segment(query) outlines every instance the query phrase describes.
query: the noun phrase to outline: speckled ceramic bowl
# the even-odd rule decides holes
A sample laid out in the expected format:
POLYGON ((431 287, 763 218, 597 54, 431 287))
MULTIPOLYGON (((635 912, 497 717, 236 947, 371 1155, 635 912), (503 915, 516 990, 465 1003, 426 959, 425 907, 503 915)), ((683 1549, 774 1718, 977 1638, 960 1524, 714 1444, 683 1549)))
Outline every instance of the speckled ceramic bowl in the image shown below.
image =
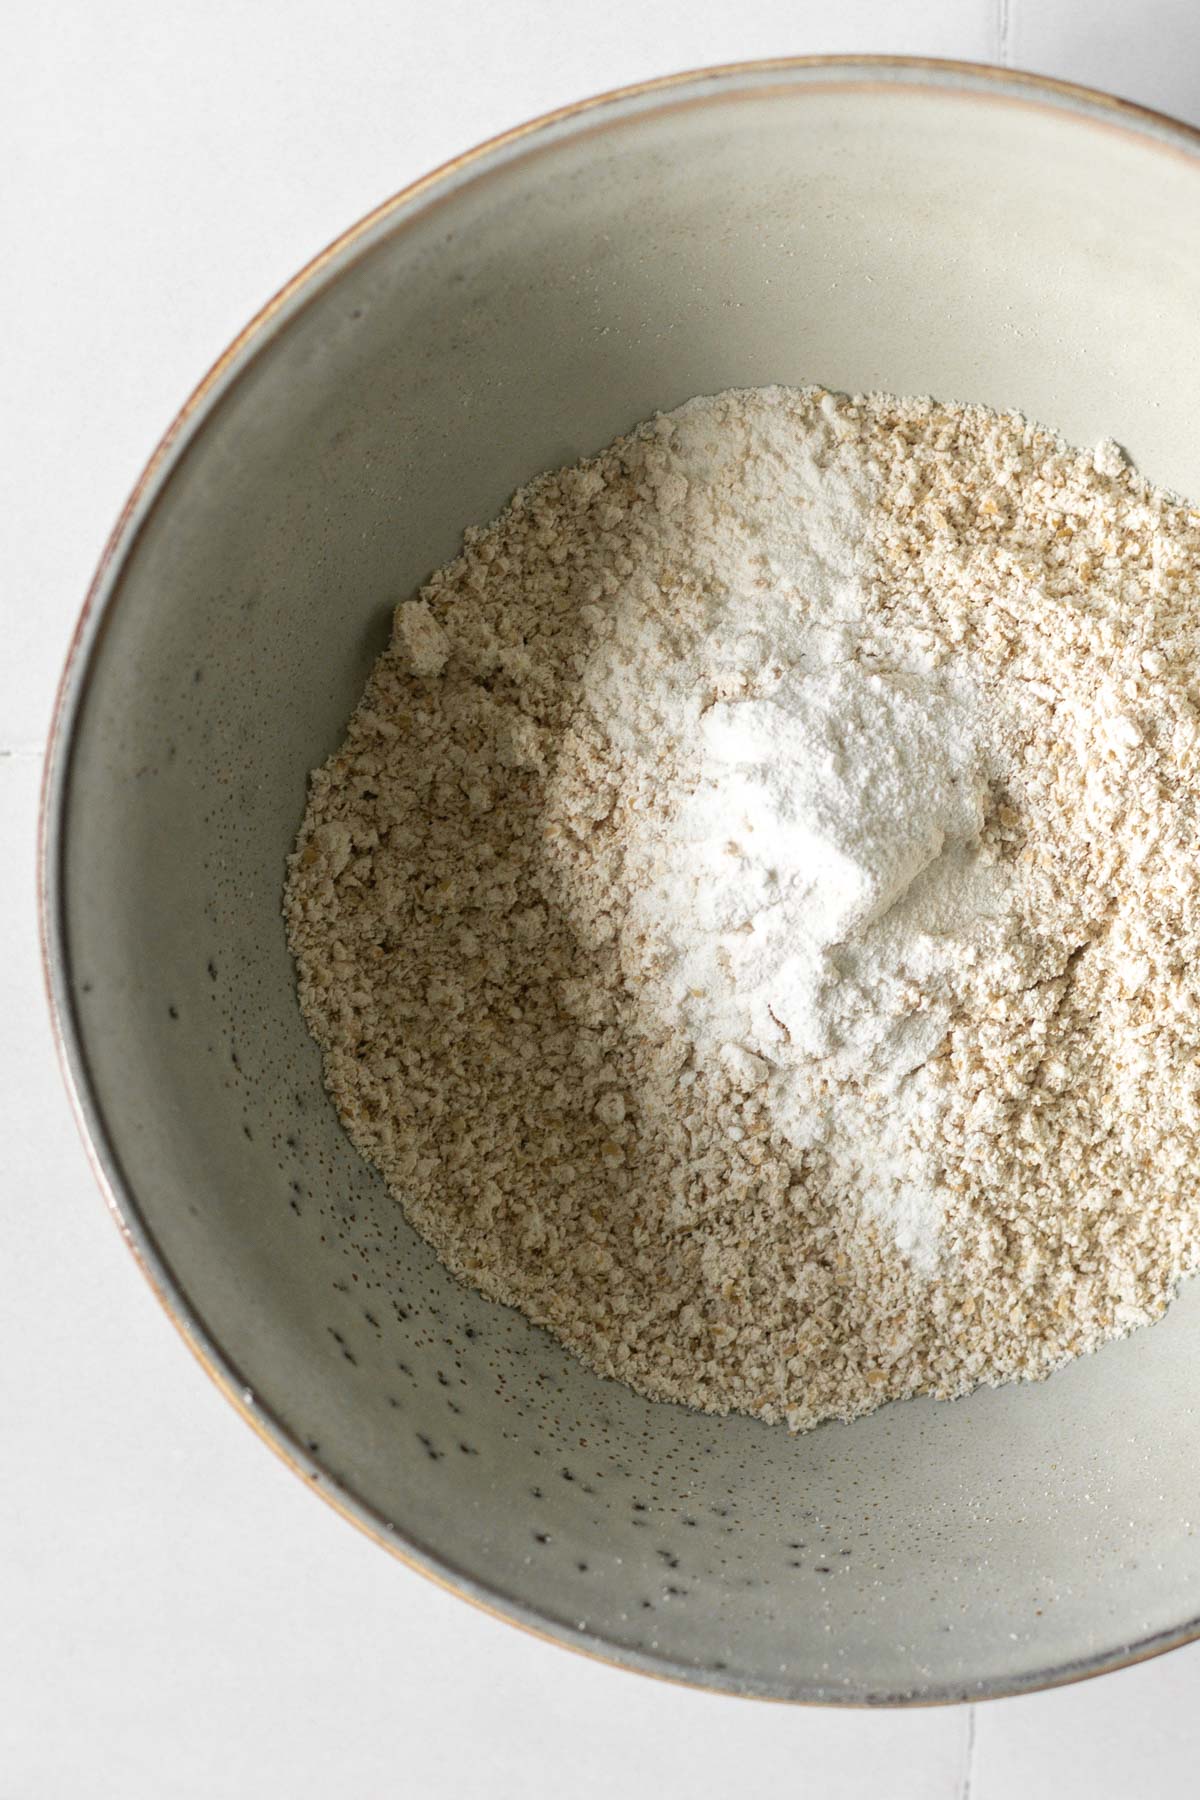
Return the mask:
POLYGON ((1177 124, 1077 89, 983 68, 870 59, 786 62, 688 75, 580 105, 499 139, 419 183, 350 231, 270 304, 199 387, 151 460, 103 559, 64 676, 45 797, 45 933, 54 1007, 76 1104, 114 1213, 171 1317, 238 1408, 308 1481, 390 1550, 504 1616, 629 1666, 737 1692, 808 1701, 912 1702, 1015 1692, 1097 1671, 1185 1640, 1200 1631, 1200 1293, 1188 1293, 1162 1324, 1032 1387, 985 1392, 957 1404, 909 1403, 804 1436, 646 1402, 586 1372, 526 1321, 454 1284, 342 1136, 295 1002, 279 907, 284 860, 303 810, 306 772, 335 746, 398 600, 533 473, 592 451, 650 412, 729 385, 815 381, 1020 407, 1083 443, 1114 433, 1157 480, 1200 495, 1200 136, 1177 124))

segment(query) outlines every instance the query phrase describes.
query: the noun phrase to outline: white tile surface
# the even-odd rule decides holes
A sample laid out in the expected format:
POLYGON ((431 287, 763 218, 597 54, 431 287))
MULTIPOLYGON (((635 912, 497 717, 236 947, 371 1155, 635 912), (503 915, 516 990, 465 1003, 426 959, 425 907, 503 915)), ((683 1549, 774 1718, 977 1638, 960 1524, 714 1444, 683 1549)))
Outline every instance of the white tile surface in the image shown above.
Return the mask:
POLYGON ((734 1703, 645 1682, 566 1655, 485 1619, 387 1559, 315 1501, 234 1419, 159 1314, 95 1194, 52 1064, 34 947, 32 839, 40 742, 68 629, 104 536, 153 441, 201 371, 268 293, 353 217, 427 167, 493 131, 574 96, 670 68, 771 53, 877 49, 998 60, 1070 75, 1200 118, 1200 20, 1193 1, 1063 0, 661 0, 569 9, 559 0, 443 0, 440 6, 313 0, 86 0, 36 7, 28 0, 8 17, 0 85, 0 220, 15 245, 0 294, 1 341, 21 354, 0 358, 0 481, 7 531, 0 667, 0 932, 0 1124, 8 1228, 0 1264, 0 1800, 192 1800, 264 1795, 579 1796, 789 1795, 892 1800, 1105 1800, 1193 1791, 1200 1726, 1188 1697, 1200 1670, 1200 1648, 1074 1690, 987 1708, 907 1715, 843 1715, 734 1703))
POLYGON ((1084 5, 1043 4, 1041 0, 1007 0, 1007 48, 1012 66, 1076 80, 1193 121, 1200 121, 1200 10, 1194 0, 1093 0, 1084 5))
POLYGON ((1050 1694, 977 1708, 971 1800, 1126 1800, 1194 1796, 1200 1783, 1197 1771, 1200 1735, 1196 1696, 1200 1675, 1200 1645, 1193 1645, 1148 1664, 1050 1694))

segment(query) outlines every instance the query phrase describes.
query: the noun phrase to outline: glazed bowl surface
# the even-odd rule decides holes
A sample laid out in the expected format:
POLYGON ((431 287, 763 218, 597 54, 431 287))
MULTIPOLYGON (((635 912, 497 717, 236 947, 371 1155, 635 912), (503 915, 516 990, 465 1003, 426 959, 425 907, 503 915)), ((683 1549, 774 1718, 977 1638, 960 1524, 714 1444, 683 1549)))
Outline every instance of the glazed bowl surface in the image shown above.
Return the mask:
POLYGON ((1019 1691, 1100 1671, 1200 1632, 1200 1294, 1186 1291, 1164 1322, 1032 1386, 985 1391, 954 1404, 914 1401, 804 1435, 646 1401, 587 1372, 544 1334, 448 1277, 340 1131, 297 1007, 279 907, 285 860, 304 808, 306 773, 336 746, 397 603, 531 475, 594 451, 652 411, 730 386, 813 382, 1015 407, 1083 444, 1115 435, 1153 480, 1200 497, 1200 138, 1188 128, 1075 88, 985 68, 881 59, 815 59, 700 72, 586 102, 497 140, 419 183, 351 230, 271 303, 202 383, 154 456, 103 559, 64 676, 44 799, 44 924, 52 998, 72 1093, 113 1209, 166 1308, 220 1385, 308 1482, 398 1555, 517 1622, 625 1665, 734 1692, 819 1702, 925 1702, 1019 1691))

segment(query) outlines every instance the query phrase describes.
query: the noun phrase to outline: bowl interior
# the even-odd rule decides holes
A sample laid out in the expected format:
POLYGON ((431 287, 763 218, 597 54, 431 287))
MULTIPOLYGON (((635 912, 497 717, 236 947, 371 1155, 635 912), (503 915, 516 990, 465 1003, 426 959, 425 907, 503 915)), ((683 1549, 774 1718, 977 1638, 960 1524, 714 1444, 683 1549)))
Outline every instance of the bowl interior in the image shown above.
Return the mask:
POLYGON ((60 1001, 84 1109, 132 1228, 187 1328, 342 1504, 470 1593, 620 1660, 744 1691, 811 1699, 909 1699, 1011 1689, 1103 1664, 1200 1616, 1194 1470, 1200 1461, 1200 1296, 1187 1293, 1162 1324, 1032 1387, 981 1393, 950 1406, 916 1401, 804 1436, 646 1402, 586 1372, 541 1333, 447 1277, 341 1134, 297 1010, 279 910, 284 863, 304 806, 306 772, 335 746, 397 602, 533 473, 592 451, 654 410, 732 385, 811 381, 1016 406, 1082 443, 1115 434, 1154 479, 1200 496, 1200 363, 1191 351, 1200 301, 1199 166, 1178 134, 1033 85, 963 72, 832 65, 705 76, 553 122, 453 171, 382 216, 327 260, 232 357, 154 474, 107 573, 68 686, 51 828, 60 1001))

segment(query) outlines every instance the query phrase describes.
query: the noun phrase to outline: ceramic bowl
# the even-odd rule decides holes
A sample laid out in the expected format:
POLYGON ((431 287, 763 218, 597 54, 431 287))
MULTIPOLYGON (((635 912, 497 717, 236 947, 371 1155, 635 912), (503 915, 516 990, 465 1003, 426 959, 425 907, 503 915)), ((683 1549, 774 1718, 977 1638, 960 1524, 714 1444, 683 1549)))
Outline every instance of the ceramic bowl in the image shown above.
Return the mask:
POLYGON ((45 936, 54 1007, 73 1096, 113 1211, 171 1317, 234 1403, 302 1477, 391 1551, 502 1615, 623 1665, 741 1693, 822 1702, 915 1702, 1015 1692, 1097 1671, 1191 1638, 1200 1628, 1200 1293, 1186 1292, 1164 1322, 1034 1385, 982 1392, 955 1404, 915 1401, 805 1435, 648 1402, 587 1372, 539 1330, 449 1278, 342 1135, 298 1011, 279 908, 284 862, 304 808, 306 773, 337 744, 396 604, 531 475, 592 452, 654 410, 733 385, 815 382, 1020 408, 1083 444, 1116 435, 1154 480, 1200 496, 1200 136, 1179 124, 1071 87, 985 68, 881 59, 820 60, 726 68, 653 83, 572 107, 488 144, 420 182, 353 228, 271 302, 200 385, 154 455, 105 554, 69 657, 54 733, 44 807, 45 936))

